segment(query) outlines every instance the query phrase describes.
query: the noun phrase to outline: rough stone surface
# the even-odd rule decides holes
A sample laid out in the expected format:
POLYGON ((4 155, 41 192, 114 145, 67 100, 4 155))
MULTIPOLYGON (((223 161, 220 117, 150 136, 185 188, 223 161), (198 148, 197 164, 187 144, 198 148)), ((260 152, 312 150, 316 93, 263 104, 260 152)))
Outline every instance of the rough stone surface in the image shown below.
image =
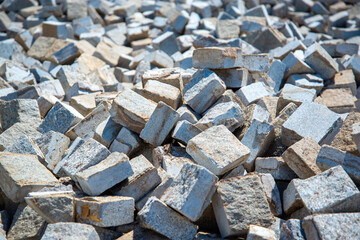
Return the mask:
POLYGON ((205 167, 209 170, 216 175, 221 175, 234 168, 239 165, 248 158, 250 152, 249 148, 244 145, 223 125, 218 125, 220 126, 215 126, 208 129, 199 134, 190 140, 186 148, 187 153, 193 157, 194 161, 201 165, 205 167), (212 139, 212 142, 207 140, 212 139))
POLYGON ((27 194, 32 191, 35 191, 47 186, 52 186, 58 183, 58 181, 46 167, 41 164, 35 155, 26 154, 6 153, 0 153, 0 174, 2 181, 0 182, 0 186, 2 190, 8 198, 15 202, 22 202, 27 194), (23 171, 15 171, 20 168, 23 171))
POLYGON ((360 235, 358 231, 359 227, 360 213, 338 213, 336 214, 328 214, 312 215, 305 218, 302 224, 306 235, 306 239, 334 239, 340 236, 344 239, 356 239, 360 237, 360 235))
POLYGON ((52 108, 51 108, 43 121, 40 125, 39 127, 39 131, 45 133, 51 131, 59 132, 64 134, 65 133, 72 127, 83 119, 83 116, 73 108, 72 107, 67 105, 60 102, 56 102, 52 108))
POLYGON ((159 102, 156 107, 142 131, 141 130, 140 136, 144 141, 149 143, 155 146, 158 146, 162 144, 178 120, 180 115, 173 109, 165 103, 159 102))
POLYGON ((290 146, 282 155, 282 157, 287 164, 299 177, 304 179, 318 174, 322 172, 316 164, 316 159, 319 152, 321 148, 319 144, 311 137, 306 137, 301 140, 290 146))
POLYGON ((226 87, 224 82, 213 72, 207 69, 202 70, 198 70, 194 75, 191 81, 184 87, 183 94, 184 101, 196 112, 199 114, 203 113, 206 110, 225 92, 226 87), (207 94, 210 90, 213 94, 207 94))
POLYGON ((150 229, 163 235, 169 238, 178 240, 183 239, 193 239, 197 232, 197 226, 193 224, 184 218, 179 214, 170 208, 166 206, 163 202, 159 200, 155 197, 151 197, 142 209, 138 214, 141 226, 145 228, 150 229))
POLYGON ((328 169, 339 165, 342 166, 347 173, 357 185, 360 183, 360 171, 359 173, 360 165, 360 157, 333 147, 328 145, 321 146, 321 148, 317 156, 316 161, 317 166, 323 171, 328 170, 328 169))
POLYGON ((113 103, 110 113, 113 120, 121 125, 126 127, 131 130, 139 134, 149 119, 156 107, 156 104, 150 101, 138 94, 128 89, 123 90, 116 98, 113 103))
POLYGON ((253 174, 244 176, 231 178, 219 181, 217 190, 213 198, 212 202, 217 223, 222 237, 245 235, 248 231, 251 224, 265 227, 269 227, 274 221, 268 202, 267 202, 263 187, 259 176, 253 174))
POLYGON ((164 193, 160 199, 162 201, 170 207, 176 210, 188 218, 192 221, 198 220, 202 215, 206 207, 210 204, 210 200, 212 196, 216 189, 215 185, 218 178, 213 174, 203 167, 199 166, 193 164, 185 163, 178 176, 174 180, 167 190, 164 193))
POLYGON ((54 223, 48 225, 41 239, 45 240, 49 240, 61 238, 65 239, 68 238, 79 240, 81 239, 94 240, 100 240, 100 238, 94 227, 90 225, 79 223, 54 223))
POLYGON ((84 170, 77 173, 75 176, 83 191, 90 195, 99 195, 108 189, 119 183, 124 180, 130 176, 134 173, 129 162, 129 158, 123 153, 114 152, 110 154, 110 155, 99 163, 84 170))
POLYGON ((305 102, 296 110, 282 126, 282 143, 288 146, 292 144, 305 137, 310 136, 321 145, 323 144, 330 143, 339 130, 342 124, 342 119, 339 115, 331 111, 325 107, 316 103, 309 103, 305 102))
POLYGON ((134 216, 135 204, 134 199, 130 197, 110 196, 106 196, 104 197, 87 197, 76 199, 76 204, 75 209, 78 222, 90 224, 95 226, 104 227, 110 227, 128 224, 134 221, 134 216))
MULTIPOLYGON (((295 189, 305 208, 311 213, 325 213, 348 212, 354 212, 359 211, 359 207, 357 203, 360 197, 360 193, 351 179, 341 166, 336 166, 322 173, 304 180, 298 180, 295 189)), ((289 192, 284 194, 284 198, 291 197, 287 194, 295 194, 289 192)))

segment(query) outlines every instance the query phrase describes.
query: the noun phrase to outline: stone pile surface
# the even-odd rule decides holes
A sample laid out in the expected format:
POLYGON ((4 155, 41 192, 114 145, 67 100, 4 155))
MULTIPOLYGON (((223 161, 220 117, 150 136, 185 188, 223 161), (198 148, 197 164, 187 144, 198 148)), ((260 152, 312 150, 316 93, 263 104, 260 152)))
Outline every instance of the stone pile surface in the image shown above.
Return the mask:
POLYGON ((242 239, 253 240, 311 240, 360 239, 360 64, 360 0, 177 0, 173 1, 137 0, 0 0, 0 239, 19 240, 155 240, 159 239, 190 240, 242 239))

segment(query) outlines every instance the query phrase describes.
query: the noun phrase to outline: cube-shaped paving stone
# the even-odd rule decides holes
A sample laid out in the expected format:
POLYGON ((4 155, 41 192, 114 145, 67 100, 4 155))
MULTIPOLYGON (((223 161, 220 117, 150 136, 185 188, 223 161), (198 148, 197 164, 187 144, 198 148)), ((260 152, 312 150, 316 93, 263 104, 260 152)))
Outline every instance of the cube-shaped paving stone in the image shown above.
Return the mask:
POLYGON ((7 147, 4 151, 4 152, 17 153, 29 154, 36 155, 41 163, 45 163, 45 158, 43 153, 40 149, 38 145, 29 137, 25 135, 23 135, 17 139, 13 144, 7 147))
POLYGON ((99 195, 108 189, 119 183, 124 180, 130 176, 134 173, 129 162, 129 158, 123 153, 114 152, 109 155, 106 159, 95 165, 77 173, 75 177, 84 192, 90 195, 99 195))
POLYGON ((72 127, 83 119, 83 116, 77 111, 72 107, 60 102, 56 102, 52 108, 51 108, 43 121, 40 125, 39 127, 39 131, 44 133, 48 132, 52 130, 56 132, 65 133, 72 127))
POLYGON ((157 81, 152 80, 148 80, 145 85, 143 90, 142 91, 142 96, 146 98, 155 102, 157 102, 161 101, 165 103, 175 109, 177 109, 181 102, 181 93, 179 89, 169 84, 164 83, 157 81))
POLYGON ((134 221, 134 217, 135 205, 134 199, 130 197, 110 196, 104 197, 87 197, 76 199, 75 209, 78 222, 85 223, 100 227, 110 227, 128 224, 134 221))
POLYGON ((50 131, 37 138, 35 141, 41 150, 45 157, 45 162, 44 164, 48 169, 53 170, 58 163, 61 159, 68 147, 70 143, 70 139, 66 136, 58 132, 50 131))
POLYGON ((249 171, 253 171, 255 167, 255 160, 257 156, 260 156, 265 153, 270 145, 274 139, 274 126, 265 121, 261 121, 254 119, 242 139, 241 143, 246 146, 250 149, 250 154, 248 158, 244 161, 243 166, 249 171))
POLYGON ((316 160, 317 166, 323 171, 327 170, 332 167, 338 166, 338 165, 342 166, 347 173, 352 179, 356 184, 360 184, 360 157, 328 145, 323 145, 318 153, 316 160))
POLYGON ((142 155, 139 156, 134 158, 130 160, 130 164, 132 169, 134 173, 128 178, 128 180, 121 183, 113 187, 111 190, 115 195, 122 196, 126 196, 133 197, 137 201, 139 200, 151 190, 161 183, 161 179, 156 168, 142 155))
POLYGON ((81 238, 88 239, 99 240, 100 238, 95 228, 91 225, 81 223, 69 222, 70 223, 62 222, 58 222, 60 223, 56 223, 48 224, 44 233, 42 237, 43 240, 57 239, 62 238, 62 239, 71 238, 81 238))
POLYGON ((0 153, 0 176, 2 180, 0 183, 0 186, 2 190, 8 198, 15 202, 22 202, 27 194, 32 191, 37 191, 44 187, 48 186, 52 186, 58 183, 58 181, 55 177, 46 167, 41 164, 35 155, 24 154, 8 153, 0 153), (17 171, 16 169, 21 169, 21 171, 17 171))
POLYGON ((236 93, 240 98, 244 105, 247 106, 251 104, 251 103, 255 103, 263 97, 270 96, 273 94, 272 90, 263 83, 261 82, 256 82, 258 83, 253 83, 244 87, 240 88, 236 93))
POLYGON ((187 144, 190 139, 191 139, 200 133, 201 133, 201 130, 197 127, 186 120, 184 120, 178 122, 175 127, 172 134, 172 138, 173 138, 184 144, 187 144))
POLYGON ((321 148, 320 146, 313 138, 309 136, 302 139, 289 147, 282 155, 282 157, 287 164, 300 178, 304 179, 321 173, 321 171, 316 164, 316 159, 319 152, 321 148))
POLYGON ((307 48, 304 55, 305 59, 305 62, 320 75, 325 79, 329 79, 333 77, 339 70, 339 66, 337 62, 330 56, 326 50, 317 43, 315 43, 308 48, 307 48))
POLYGON ((2 101, 0 104, 1 126, 4 131, 13 125, 18 122, 34 124, 34 123, 41 122, 40 114, 38 105, 36 100, 30 99, 18 99, 10 101, 2 101))
POLYGON ((310 136, 317 142, 321 145, 324 144, 330 143, 339 130, 343 122, 339 114, 333 112, 324 106, 316 103, 312 103, 304 102, 289 118, 282 126, 282 143, 287 146, 289 146, 292 144, 305 137, 310 136))
POLYGON ((217 190, 214 195, 212 202, 216 219, 222 238, 233 236, 246 235, 251 224, 265 227, 269 227, 275 219, 272 215, 264 190, 260 177, 254 174, 235 177, 219 181, 217 190))
POLYGON ((55 192, 33 192, 28 195, 25 199, 26 203, 31 207, 49 223, 64 222, 75 222, 75 213, 74 209, 75 205, 74 197, 72 193, 59 192, 53 191, 55 192))
POLYGON ((225 92, 226 88, 225 83, 213 72, 207 69, 202 70, 198 70, 194 75, 192 79, 184 88, 183 93, 183 97, 186 103, 196 112, 200 114, 206 110, 225 92), (210 91, 213 94, 209 94, 210 91))
POLYGON ((283 196, 284 200, 284 209, 291 209, 293 205, 300 205, 304 206, 306 210, 313 214, 318 213, 354 212, 359 211, 360 207, 358 203, 360 197, 360 193, 356 186, 349 176, 341 166, 336 166, 315 176, 302 180, 294 179, 289 185, 283 196), (296 180, 296 184, 290 184, 295 181, 296 180), (293 198, 300 199, 294 201, 293 198), (295 189, 290 191, 289 188, 295 189), (289 204, 285 204, 286 201, 289 204))
POLYGON ((197 221, 202 215, 205 209, 210 203, 211 198, 216 189, 215 185, 218 179, 215 175, 210 172, 204 167, 192 164, 185 163, 178 176, 174 180, 168 189, 164 193, 160 199, 162 201, 170 207, 176 210, 188 218, 192 221, 197 221))
POLYGON ((201 165, 205 167, 209 170, 216 175, 221 175, 227 172, 236 167, 246 160, 249 156, 250 152, 249 148, 244 145, 223 125, 220 125, 209 128, 203 132, 199 134, 190 140, 186 148, 187 153, 193 157, 194 161, 201 165), (213 139, 210 142, 209 139, 213 139))
POLYGON ((95 140, 90 138, 72 153, 66 160, 62 165, 62 168, 69 177, 76 181, 75 174, 92 166, 100 162, 110 155, 110 153, 106 147, 95 140))
POLYGON ((129 89, 125 89, 116 97, 113 103, 111 110, 111 116, 113 120, 121 125, 126 127, 131 130, 139 134, 149 119, 156 107, 156 104, 148 100, 140 95, 129 89))
POLYGON ((359 238, 360 217, 360 213, 337 213, 335 214, 326 214, 312 215, 307 217, 303 220, 302 225, 306 235, 306 239, 334 239, 338 238, 347 239, 355 239, 359 238), (342 228, 341 232, 338 231, 342 228))
POLYGON ((220 125, 224 125, 232 132, 237 128, 242 126, 245 120, 245 114, 239 105, 239 104, 232 102, 221 103, 217 104, 208 110, 205 114, 195 125, 197 128, 204 130, 210 127, 220 125))
POLYGON ((271 174, 274 178, 276 180, 288 180, 286 181, 292 180, 292 179, 297 177, 297 176, 293 171, 285 162, 281 157, 257 157, 255 163, 255 171, 259 173, 267 173, 271 174))
POLYGON ((140 134, 140 138, 154 146, 160 146, 164 141, 178 120, 180 115, 173 109, 169 106, 162 102, 159 102, 157 105, 150 118, 143 129, 140 134))
POLYGON ((242 52, 240 48, 235 48, 227 47, 223 48, 217 47, 209 47, 205 48, 199 48, 194 51, 193 56, 193 67, 196 68, 223 69, 230 68, 243 67, 243 63, 242 52))
POLYGON ((122 127, 116 138, 112 143, 109 149, 112 152, 119 152, 128 155, 135 151, 139 148, 142 141, 137 134, 131 131, 125 127, 122 127))
POLYGON ((287 105, 291 102, 295 103, 298 107, 299 106, 304 102, 313 102, 316 97, 316 91, 313 89, 309 89, 298 87, 294 85, 290 84, 285 84, 280 93, 278 102, 277 107, 277 112, 279 112, 287 105))
POLYGON ((197 232, 197 226, 193 224, 178 213, 170 208, 164 203, 155 197, 151 197, 142 209, 138 214, 139 219, 141 226, 145 228, 150 229, 167 237, 167 238, 179 240, 184 239, 193 239, 197 232))

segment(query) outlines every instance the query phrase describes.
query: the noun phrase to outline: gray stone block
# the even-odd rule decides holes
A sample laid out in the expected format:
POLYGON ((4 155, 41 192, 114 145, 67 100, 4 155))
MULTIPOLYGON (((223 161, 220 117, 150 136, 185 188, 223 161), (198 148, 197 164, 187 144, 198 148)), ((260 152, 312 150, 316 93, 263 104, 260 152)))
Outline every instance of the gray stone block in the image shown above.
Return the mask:
POLYGON ((234 48, 208 47, 206 48, 199 48, 194 50, 193 57, 193 67, 196 68, 222 69, 232 68, 243 67, 243 59, 242 52, 240 48, 234 48))
POLYGON ((246 106, 250 105, 251 103, 255 103, 263 97, 270 96, 273 94, 272 90, 263 83, 261 82, 256 82, 241 88, 237 91, 236 92, 236 96, 237 94, 240 98, 243 104, 246 106))
POLYGON ((246 160, 249 156, 250 152, 249 148, 244 145, 223 125, 220 125, 209 128, 203 132, 199 134, 190 140, 186 148, 187 153, 193 157, 194 161, 201 165, 205 167, 209 170, 216 175, 221 175, 227 172, 236 167, 246 160), (210 138, 213 141, 209 141, 210 138))
POLYGON ((143 130, 141 131, 140 136, 144 141, 149 143, 154 146, 158 146, 162 144, 178 120, 180 115, 173 109, 171 107, 160 101, 150 117, 143 130))
POLYGON ((1 101, 0 105, 1 125, 3 130, 5 130, 9 128, 16 123, 20 122, 21 123, 37 124, 41 121, 39 109, 38 105, 36 100, 28 99, 18 99, 10 101, 1 101))
POLYGON ((126 179, 134 173, 132 169, 127 156, 123 153, 113 152, 109 156, 99 163, 84 170, 77 173, 75 177, 84 192, 90 195, 99 195, 122 181, 126 179))
POLYGON ((15 202, 20 202, 24 201, 24 197, 30 192, 39 190, 44 187, 49 186, 53 186, 59 183, 55 177, 46 167, 41 164, 35 155, 26 154, 6 153, 2 153, 0 156, 0 173, 2 181, 0 182, 0 186, 2 190, 8 198, 15 202), (21 171, 14 171, 14 169, 21 169, 21 171))
POLYGON ((45 162, 45 157, 44 155, 36 143, 29 137, 25 135, 22 135, 14 142, 5 149, 4 152, 14 153, 25 154, 30 154, 35 155, 37 156, 39 161, 44 164, 45 162))
POLYGON ((166 206, 163 202, 159 200, 155 197, 151 197, 142 209, 138 214, 139 219, 141 226, 145 228, 150 229, 163 235, 171 239, 178 240, 189 240, 194 238, 197 232, 197 226, 192 223, 170 208, 166 206))
POLYGON ((310 103, 304 102, 286 121, 282 126, 282 141, 284 145, 288 146, 292 144, 305 137, 310 136, 317 142, 321 145, 330 143, 339 130, 343 122, 339 114, 334 113, 327 108, 319 104, 315 103, 310 103))
POLYGON ((217 104, 209 109, 203 116, 195 125, 198 129, 204 130, 213 126, 222 125, 226 126, 231 132, 240 127, 244 124, 245 118, 245 114, 241 108, 237 103, 231 102, 221 103, 217 104))
POLYGON ((225 91, 226 87, 223 81, 213 72, 207 69, 202 70, 198 70, 194 75, 191 81, 184 87, 183 94, 184 101, 196 112, 200 114, 207 110, 225 91), (208 94, 211 90, 212 94, 208 94))
POLYGON ((243 163, 243 165, 249 172, 254 170, 255 166, 255 160, 257 156, 260 156, 265 153, 270 145, 274 139, 274 126, 269 123, 265 121, 261 121, 254 119, 251 123, 249 128, 240 142, 245 146, 247 146, 250 151, 250 155, 248 157, 243 163))
POLYGON ((317 166, 323 171, 328 170, 328 169, 339 165, 342 166, 347 173, 356 184, 360 184, 360 157, 333 147, 331 146, 325 145, 321 147, 321 148, 317 156, 316 161, 317 166))
POLYGON ((76 182, 75 174, 92 166, 97 164, 106 158, 110 153, 106 147, 99 143, 95 140, 90 138, 90 139, 86 141, 78 148, 67 158, 65 160, 62 164, 62 170, 76 182))
POLYGON ((360 213, 339 213, 337 214, 327 214, 313 215, 306 217, 302 223, 302 226, 305 232, 307 239, 331 239, 338 238, 340 233, 341 238, 348 239, 355 239, 360 237, 358 230, 360 226, 359 223, 360 217, 360 213), (340 227, 342 229, 341 233, 337 232, 340 227))
POLYGON ((95 130, 93 138, 102 144, 108 148, 115 139, 121 128, 121 125, 120 125, 116 123, 109 117, 106 120, 99 124, 95 130))
POLYGON ((90 224, 94 226, 103 227, 111 227, 128 224, 134 222, 134 216, 135 204, 134 199, 129 197, 111 196, 103 196, 99 197, 87 197, 76 199, 75 212, 76 210, 77 220, 78 222, 90 224))
POLYGON ((187 105, 183 105, 177 109, 177 113, 178 112, 180 116, 179 117, 179 121, 187 120, 188 121, 193 124, 195 124, 201 117, 200 115, 195 112, 187 105))
POLYGON ((244 68, 231 68, 229 69, 215 69, 213 70, 224 82, 227 88, 238 88, 243 87, 249 84, 250 82, 250 78, 249 74, 248 69, 244 68))
POLYGON ((281 61, 286 65, 284 78, 285 77, 286 78, 293 74, 300 74, 311 73, 315 73, 314 69, 305 62, 298 56, 291 52, 281 61))
POLYGON ((245 236, 249 230, 250 224, 253 224, 265 227, 269 227, 275 220, 271 213, 270 207, 265 195, 263 186, 259 176, 254 174, 237 177, 219 181, 217 190, 213 197, 212 202, 216 219, 222 238, 233 236, 245 236))
POLYGON ((171 137, 186 145, 190 139, 191 139, 200 133, 201 133, 201 130, 197 127, 191 123, 186 120, 181 120, 183 121, 178 121, 174 129, 171 137))
POLYGON ((54 223, 52 224, 47 225, 46 229, 41 239, 46 240, 61 238, 86 239, 89 240, 100 240, 100 238, 96 230, 93 226, 87 224, 77 223, 54 223))
POLYGON ((30 193, 28 197, 25 197, 25 200, 28 205, 40 215, 49 223, 64 222, 75 222, 75 214, 74 207, 75 205, 74 196, 71 194, 63 192, 54 192, 40 192, 30 193))
POLYGON ((142 142, 138 135, 125 127, 122 127, 116 138, 112 143, 110 146, 109 150, 112 152, 118 152, 123 153, 127 155, 129 155, 133 152, 137 150, 140 146, 142 142))
MULTIPOLYGON (((341 166, 336 166, 322 173, 304 180, 297 180, 297 184, 295 186, 295 192, 306 210, 313 214, 318 213, 354 212, 359 211, 359 206, 357 203, 360 197, 360 193, 356 186, 348 175, 341 166)), ((283 196, 285 204, 286 198, 293 198, 294 192, 289 192, 285 191, 283 196)))
POLYGON ((297 177, 297 176, 286 163, 281 157, 257 157, 255 161, 255 172, 262 173, 268 173, 272 175, 275 180, 282 180, 289 181, 297 177))
POLYGON ((139 200, 150 191, 156 187, 161 181, 161 179, 156 168, 142 155, 134 158, 130 160, 130 164, 132 168, 134 173, 129 177, 127 181, 121 183, 113 187, 111 190, 115 195, 122 196, 127 196, 135 198, 135 202, 139 200))
POLYGON ((128 128, 129 129, 137 133, 140 133, 149 119, 156 107, 155 103, 152 102, 131 90, 125 89, 116 97, 112 105, 110 113, 113 120, 117 123, 128 128))
POLYGON ((210 203, 210 201, 216 189, 215 185, 218 179, 215 175, 210 172, 204 167, 192 164, 185 163, 178 176, 174 180, 161 197, 160 200, 169 206, 188 218, 192 221, 197 221, 202 215, 205 209, 210 203))
POLYGON ((43 121, 38 128, 40 132, 46 133, 52 130, 56 132, 65 133, 72 127, 78 123, 83 119, 83 116, 77 111, 72 107, 67 105, 60 102, 56 102, 52 108, 51 108, 43 121))
POLYGON ((336 61, 333 59, 331 57, 318 43, 316 43, 312 45, 307 49, 306 49, 304 57, 305 57, 305 62, 320 75, 325 79, 329 79, 333 77, 339 70, 339 67, 336 61))

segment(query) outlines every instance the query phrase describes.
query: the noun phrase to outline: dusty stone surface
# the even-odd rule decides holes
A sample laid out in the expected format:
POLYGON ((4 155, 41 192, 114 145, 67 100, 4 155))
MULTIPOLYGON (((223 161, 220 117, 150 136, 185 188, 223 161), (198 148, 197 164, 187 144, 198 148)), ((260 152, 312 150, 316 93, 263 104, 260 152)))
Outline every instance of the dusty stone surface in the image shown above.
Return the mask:
POLYGON ((250 153, 249 148, 244 145, 223 125, 218 125, 220 126, 215 126, 208 129, 199 134, 190 140, 187 145, 186 150, 193 158, 195 162, 205 167, 217 176, 223 174, 239 165, 246 160, 250 153), (208 139, 213 139, 213 141, 208 142, 208 139))
POLYGON ((267 227, 271 225, 274 220, 268 202, 267 202, 263 187, 259 176, 255 175, 246 175, 248 176, 237 177, 219 181, 217 190, 213 198, 213 203, 214 211, 219 228, 222 237, 244 235, 248 232, 249 226, 251 224, 267 227), (253 201, 254 197, 258 201, 253 201))

